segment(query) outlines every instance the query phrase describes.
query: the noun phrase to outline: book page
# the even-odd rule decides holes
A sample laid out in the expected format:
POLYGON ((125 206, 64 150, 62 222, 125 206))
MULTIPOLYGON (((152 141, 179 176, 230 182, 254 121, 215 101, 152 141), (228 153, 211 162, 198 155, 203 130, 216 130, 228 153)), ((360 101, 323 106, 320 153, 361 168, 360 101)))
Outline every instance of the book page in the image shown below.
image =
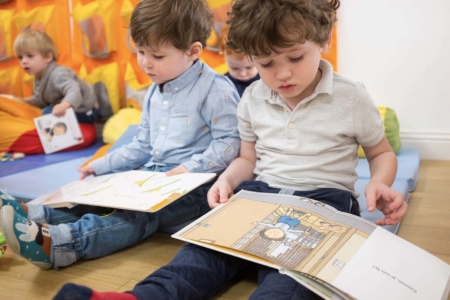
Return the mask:
POLYGON ((52 114, 45 115, 34 119, 35 126, 42 144, 45 153, 48 154, 79 144, 83 142, 83 136, 74 112, 72 107, 66 110, 65 115, 61 117, 57 117, 52 114))
MULTIPOLYGON (((161 172, 153 172, 134 170, 133 171, 123 172, 100 176, 94 182, 84 186, 78 181, 70 185, 64 187, 63 191, 53 197, 52 196, 53 204, 57 201, 69 202, 72 204, 81 204, 108 207, 131 210, 153 212, 158 210, 166 206, 202 184, 207 182, 215 177, 215 173, 185 173, 172 176, 167 176, 161 172), (62 193, 68 189, 74 192, 69 195, 62 193), (57 197, 62 195, 65 197, 57 197)), ((51 203, 47 202, 43 205, 51 203)))
POLYGON ((39 197, 27 203, 35 205, 39 204, 55 208, 62 207, 73 207, 75 204, 70 203, 70 199, 71 200, 80 195, 82 191, 90 190, 94 188, 100 184, 107 182, 114 175, 101 175, 103 176, 88 177, 82 180, 78 180, 70 183, 56 190, 39 197))
POLYGON ((357 299, 384 299, 389 300, 406 299, 411 300, 434 299, 447 299, 449 291, 450 266, 431 254, 387 231, 378 227, 370 236, 337 277, 333 280, 332 284, 340 289, 350 291, 357 299))
MULTIPOLYGON (((417 258, 436 261, 435 265, 440 267, 443 283, 433 286, 442 294, 449 280, 449 266, 436 258, 429 258, 429 254, 417 247, 406 242, 400 246, 391 241, 403 240, 389 232, 361 218, 341 212, 320 202, 310 199, 290 195, 270 194, 242 191, 234 196, 228 203, 214 210, 173 236, 188 242, 193 240, 228 248, 265 259, 287 270, 296 271, 329 283, 348 294, 359 299, 357 291, 359 287, 352 288, 356 277, 363 281, 360 271, 348 273, 348 266, 357 257, 368 264, 380 266, 385 256, 377 256, 373 253, 363 255, 367 243, 375 232, 384 231, 391 239, 378 239, 379 247, 395 248, 400 251, 396 256, 401 256, 400 252, 417 248, 417 258), (342 271, 347 269, 348 277, 341 277, 342 271)), ((421 280, 422 270, 410 269, 411 260, 403 262, 404 265, 397 265, 391 272, 399 268, 409 269, 409 273, 417 277, 416 282, 421 280)), ((374 291, 380 286, 375 283, 375 288, 371 290, 371 295, 366 294, 360 299, 387 299, 383 293, 382 297, 374 291)), ((396 286, 399 292, 393 299, 414 299, 396 286)), ((393 261, 385 260, 388 265, 393 261)), ((360 262, 351 265, 360 266, 360 262)), ((378 281, 369 281, 370 285, 378 281)))

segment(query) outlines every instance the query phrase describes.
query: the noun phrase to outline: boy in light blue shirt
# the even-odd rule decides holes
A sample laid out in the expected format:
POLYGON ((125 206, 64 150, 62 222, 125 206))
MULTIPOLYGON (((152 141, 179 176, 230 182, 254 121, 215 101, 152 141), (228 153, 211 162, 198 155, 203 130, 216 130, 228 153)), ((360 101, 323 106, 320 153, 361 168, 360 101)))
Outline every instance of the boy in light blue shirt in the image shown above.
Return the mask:
MULTIPOLYGON (((213 16, 205 0, 184 1, 148 0, 139 3, 133 12, 130 27, 132 37, 137 47, 138 64, 153 82, 146 95, 140 124, 132 142, 80 169, 81 177, 130 170, 144 165, 143 170, 162 172, 172 175, 188 172, 222 172, 238 154, 240 145, 237 127, 236 109, 239 96, 233 85, 228 80, 198 60, 213 25, 213 16)), ((212 183, 206 183, 156 213, 147 213, 132 211, 115 211, 105 217, 99 215, 111 212, 102 208, 78 205, 70 210, 62 209, 55 210, 39 205, 22 205, 5 195, 1 201, 1 220, 7 241, 15 252, 41 268, 56 268, 70 265, 79 260, 104 256, 144 240, 159 228, 175 226, 198 217, 209 210, 206 195, 212 183)))

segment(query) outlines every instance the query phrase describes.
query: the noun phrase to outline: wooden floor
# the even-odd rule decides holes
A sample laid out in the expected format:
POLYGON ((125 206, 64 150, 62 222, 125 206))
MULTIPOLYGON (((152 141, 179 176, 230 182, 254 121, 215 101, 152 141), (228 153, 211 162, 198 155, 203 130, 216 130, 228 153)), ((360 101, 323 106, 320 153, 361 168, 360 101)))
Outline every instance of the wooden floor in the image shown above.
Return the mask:
MULTIPOLYGON (((24 259, 16 255, 9 249, 0 261, 0 299, 34 299, 50 299, 64 283, 69 282, 85 285, 100 291, 125 291, 133 288, 136 283, 161 266, 169 262, 176 253, 183 243, 173 239, 168 234, 157 233, 145 241, 135 246, 103 258, 87 261, 81 261, 69 267, 58 270, 41 270, 29 263, 24 259)), ((450 161, 421 161, 419 180, 415 191, 411 193, 409 210, 400 227, 399 236, 428 251, 450 264, 450 161)), ((256 280, 254 276, 248 274, 237 280, 219 295, 215 299, 248 299, 256 286, 256 280)))

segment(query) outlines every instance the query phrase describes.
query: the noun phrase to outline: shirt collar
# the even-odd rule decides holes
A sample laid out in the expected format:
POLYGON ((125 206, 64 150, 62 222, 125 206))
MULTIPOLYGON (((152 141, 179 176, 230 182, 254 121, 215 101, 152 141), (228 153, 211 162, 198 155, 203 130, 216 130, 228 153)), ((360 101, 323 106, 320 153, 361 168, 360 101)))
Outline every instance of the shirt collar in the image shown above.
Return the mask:
MULTIPOLYGON (((305 103, 310 101, 316 97, 320 94, 324 94, 333 95, 333 80, 334 74, 332 65, 328 61, 321 59, 320 61, 319 68, 322 72, 322 76, 313 93, 308 97, 304 99, 301 103, 305 103)), ((257 82, 252 94, 253 97, 267 100, 270 104, 280 104, 284 101, 279 97, 278 93, 272 90, 268 87, 261 80, 257 82)), ((327 101, 331 101, 332 97, 326 97, 327 101)))
POLYGON ((159 85, 160 88, 163 87, 165 92, 166 91, 176 93, 181 90, 185 88, 188 85, 195 81, 203 71, 203 63, 199 60, 197 59, 192 66, 181 75, 178 77, 162 85, 159 85))

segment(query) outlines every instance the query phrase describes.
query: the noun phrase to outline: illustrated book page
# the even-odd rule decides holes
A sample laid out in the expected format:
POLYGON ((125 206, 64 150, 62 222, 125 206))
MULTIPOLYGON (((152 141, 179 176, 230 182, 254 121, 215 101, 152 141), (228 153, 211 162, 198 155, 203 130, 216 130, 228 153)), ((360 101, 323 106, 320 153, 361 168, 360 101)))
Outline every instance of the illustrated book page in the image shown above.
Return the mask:
POLYGON ((57 117, 52 114, 48 114, 34 119, 35 126, 42 144, 45 153, 48 154, 79 144, 83 142, 83 136, 74 112, 72 107, 66 110, 64 117, 57 117))
POLYGON ((207 247, 259 263, 266 261, 278 266, 279 271, 288 275, 325 298, 332 299, 446 299, 449 291, 450 266, 427 252, 374 224, 359 217, 340 212, 333 208, 320 202, 296 196, 241 191, 225 203, 172 236, 177 239, 207 247), (431 282, 423 278, 434 278, 431 282), (319 286, 327 288, 319 291, 319 286))
POLYGON ((64 186, 53 192, 38 198, 28 203, 47 205, 51 207, 59 207, 64 206, 69 207, 77 204, 81 204, 139 211, 154 212, 159 210, 201 185, 213 179, 216 175, 215 173, 185 173, 172 176, 167 176, 161 172, 153 172, 135 170, 131 171, 110 174, 79 180, 64 186))

